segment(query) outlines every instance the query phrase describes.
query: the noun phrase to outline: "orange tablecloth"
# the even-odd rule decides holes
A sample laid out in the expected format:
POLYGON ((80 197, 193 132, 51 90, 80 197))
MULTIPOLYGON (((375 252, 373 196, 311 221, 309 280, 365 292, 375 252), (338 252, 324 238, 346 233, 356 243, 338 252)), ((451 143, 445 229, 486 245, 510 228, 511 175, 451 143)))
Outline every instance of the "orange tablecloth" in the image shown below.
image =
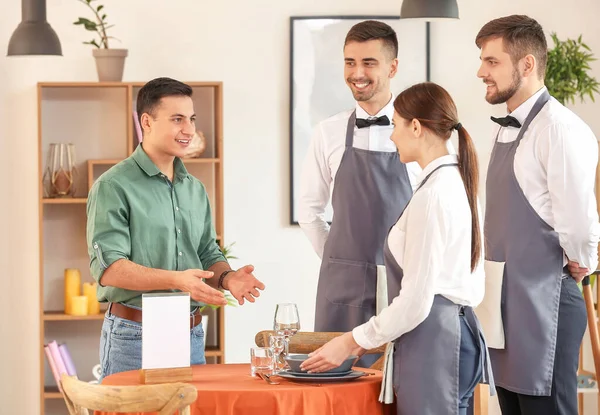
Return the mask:
MULTIPOLYGON (((249 364, 240 364, 212 365, 193 366, 193 378, 192 383, 198 389, 198 398, 192 406, 192 414, 199 415, 324 415, 332 414, 357 415, 386 415, 392 413, 392 405, 384 405, 378 402, 382 372, 368 369, 359 369, 376 374, 347 382, 339 383, 324 383, 319 385, 311 383, 294 383, 279 377, 272 378, 281 384, 271 385, 260 379, 251 377, 249 364)), ((107 376, 102 383, 106 385, 139 385, 139 371, 130 371, 107 376)), ((110 415, 104 412, 96 412, 96 415, 110 415)))

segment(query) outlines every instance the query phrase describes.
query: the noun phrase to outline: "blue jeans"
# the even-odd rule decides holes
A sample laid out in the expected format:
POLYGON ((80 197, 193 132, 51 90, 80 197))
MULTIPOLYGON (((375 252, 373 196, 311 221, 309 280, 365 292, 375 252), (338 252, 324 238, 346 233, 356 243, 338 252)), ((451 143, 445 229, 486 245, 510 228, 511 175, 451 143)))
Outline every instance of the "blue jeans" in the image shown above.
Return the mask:
MULTIPOLYGON (((99 352, 102 374, 100 381, 105 377, 112 374, 127 371, 141 369, 142 363, 142 327, 140 323, 124 319, 107 313, 105 316, 101 332, 99 352)), ((190 331, 191 352, 190 361, 191 365, 197 365, 206 363, 204 347, 204 333, 202 324, 199 324, 190 331)))
POLYGON ((481 351, 475 335, 464 316, 460 316, 461 336, 459 372, 459 415, 467 415, 471 399, 474 393, 475 388, 480 381, 483 373, 483 368, 481 364, 480 355, 481 351))

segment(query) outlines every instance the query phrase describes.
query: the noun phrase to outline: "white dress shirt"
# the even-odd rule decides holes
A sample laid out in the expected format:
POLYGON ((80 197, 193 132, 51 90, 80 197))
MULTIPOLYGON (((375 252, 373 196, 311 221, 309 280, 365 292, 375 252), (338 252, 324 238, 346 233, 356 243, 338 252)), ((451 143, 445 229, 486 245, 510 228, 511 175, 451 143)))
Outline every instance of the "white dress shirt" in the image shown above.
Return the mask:
MULTIPOLYGON (((325 242, 329 233, 329 225, 325 218, 325 210, 332 194, 336 175, 345 149, 346 133, 348 121, 352 110, 335 115, 323 121, 316 126, 302 169, 298 202, 298 222, 318 255, 322 257, 325 242)), ((355 126, 354 133, 353 147, 367 150, 383 152, 397 152, 396 145, 389 139, 394 128, 391 124, 387 126, 372 126, 359 129, 355 126)), ((417 163, 407 163, 408 174, 413 187, 421 169, 417 163)), ((394 114, 393 95, 388 103, 375 117, 386 115, 391 122, 394 114)), ((356 118, 367 118, 371 117, 356 103, 356 118)))
MULTIPOLYGON (((590 128, 575 114, 552 97, 530 124, 515 153, 514 170, 517 181, 523 192, 525 197, 537 214, 558 233, 561 246, 569 259, 578 262, 580 266, 595 271, 598 264, 597 245, 600 238, 600 227, 594 190, 598 157, 598 142, 590 128)), ((545 86, 511 113, 522 125, 540 95, 545 91, 545 86)), ((515 141, 520 130, 513 127, 499 127, 498 140, 503 143, 515 141)))
MULTIPOLYGON (((394 258, 402 268, 404 273, 399 294, 395 297, 390 305, 363 325, 354 328, 353 337, 362 348, 371 349, 394 340, 412 330, 425 320, 430 312, 435 295, 442 295, 454 303, 475 307, 483 300, 485 286, 483 262, 484 254, 483 249, 475 272, 471 273, 471 240, 472 216, 464 185, 457 166, 446 166, 437 170, 414 195, 403 214, 390 231, 388 238, 389 248, 394 258)), ((418 184, 437 167, 443 164, 458 163, 458 158, 454 153, 437 159, 428 164, 419 177, 418 184)), ((483 219, 480 214, 481 244, 483 248, 483 219)), ((388 272, 388 279, 393 278, 388 272)))

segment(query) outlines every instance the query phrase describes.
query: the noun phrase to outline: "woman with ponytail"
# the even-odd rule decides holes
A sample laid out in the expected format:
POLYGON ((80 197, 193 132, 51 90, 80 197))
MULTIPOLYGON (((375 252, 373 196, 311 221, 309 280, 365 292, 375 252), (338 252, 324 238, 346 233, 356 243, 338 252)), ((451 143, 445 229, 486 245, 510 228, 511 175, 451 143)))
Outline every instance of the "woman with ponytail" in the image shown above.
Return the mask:
MULTIPOLYGON (((315 352, 303 364, 303 368, 312 372, 323 372, 337 366, 350 355, 361 355, 367 350, 393 341, 386 354, 385 372, 393 371, 393 377, 388 374, 383 379, 393 379, 393 390, 396 396, 397 413, 403 415, 453 415, 466 414, 469 400, 478 382, 492 383, 485 343, 474 309, 483 299, 484 287, 482 230, 478 205, 478 161, 472 140, 464 126, 460 123, 455 104, 446 90, 433 83, 421 83, 406 89, 395 99, 394 128, 391 138, 396 145, 402 162, 417 161, 423 170, 411 201, 389 232, 385 246, 385 262, 387 274, 389 306, 366 323, 331 341, 315 352), (449 154, 448 141, 455 130, 458 134, 459 155, 449 154)), ((384 384, 382 396, 388 404, 393 394, 384 384)))

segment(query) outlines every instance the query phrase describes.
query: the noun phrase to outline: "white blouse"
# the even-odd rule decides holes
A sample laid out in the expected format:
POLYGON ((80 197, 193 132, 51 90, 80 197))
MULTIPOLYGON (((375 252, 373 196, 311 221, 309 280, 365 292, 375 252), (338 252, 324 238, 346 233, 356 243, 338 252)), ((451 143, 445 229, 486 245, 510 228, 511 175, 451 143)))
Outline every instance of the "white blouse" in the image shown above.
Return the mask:
MULTIPOLYGON (((391 304, 378 315, 353 330, 353 338, 362 348, 371 349, 391 341, 412 330, 425 320, 430 312, 435 295, 441 295, 457 304, 475 307, 482 301, 485 289, 483 261, 483 217, 478 207, 482 251, 475 272, 471 273, 471 236, 472 218, 465 188, 457 166, 446 166, 437 170, 414 195, 405 211, 389 233, 388 242, 391 253, 404 272, 400 291, 391 304)), ((453 154, 433 160, 419 176, 417 183, 421 183, 427 176, 440 165, 459 162, 457 156, 453 154)), ((388 272, 388 280, 395 277, 388 272)))

